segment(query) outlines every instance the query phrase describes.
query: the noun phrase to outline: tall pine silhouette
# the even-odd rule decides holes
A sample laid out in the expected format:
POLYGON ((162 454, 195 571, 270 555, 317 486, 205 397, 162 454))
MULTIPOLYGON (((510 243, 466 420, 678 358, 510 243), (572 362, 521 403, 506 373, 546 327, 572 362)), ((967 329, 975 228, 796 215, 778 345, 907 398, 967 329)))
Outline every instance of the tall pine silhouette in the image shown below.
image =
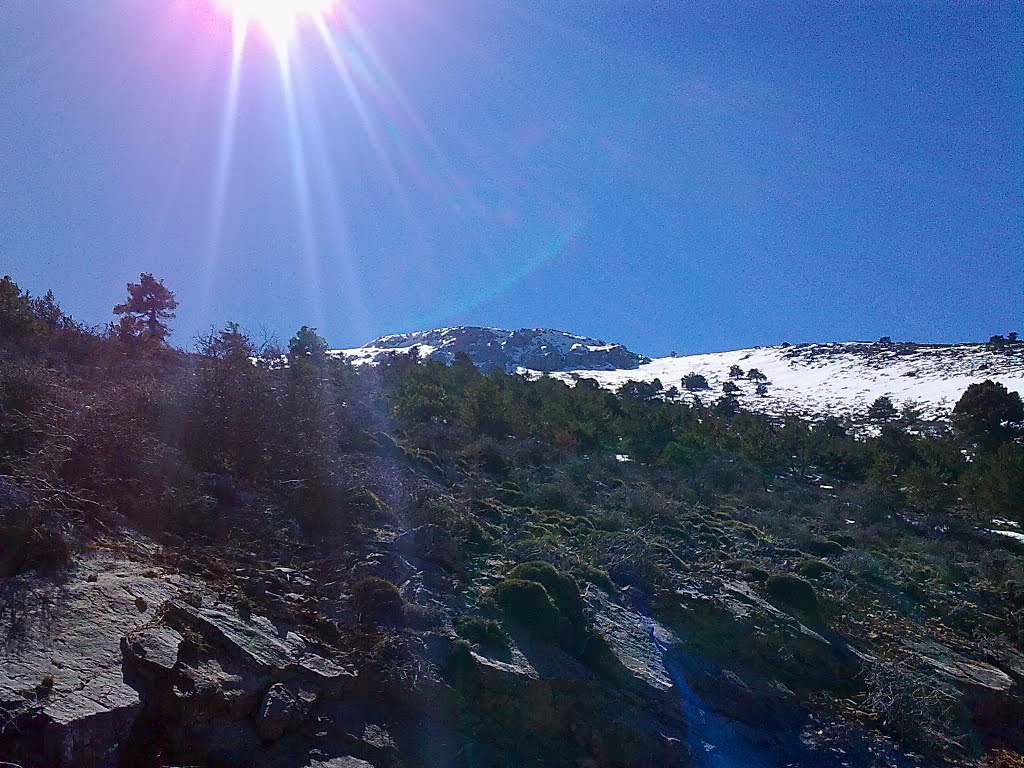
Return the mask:
POLYGON ((119 336, 124 340, 138 340, 164 344, 171 330, 166 321, 176 318, 174 312, 178 305, 173 293, 150 273, 141 273, 139 282, 127 284, 128 297, 125 302, 114 307, 113 312, 122 316, 118 329, 119 336))

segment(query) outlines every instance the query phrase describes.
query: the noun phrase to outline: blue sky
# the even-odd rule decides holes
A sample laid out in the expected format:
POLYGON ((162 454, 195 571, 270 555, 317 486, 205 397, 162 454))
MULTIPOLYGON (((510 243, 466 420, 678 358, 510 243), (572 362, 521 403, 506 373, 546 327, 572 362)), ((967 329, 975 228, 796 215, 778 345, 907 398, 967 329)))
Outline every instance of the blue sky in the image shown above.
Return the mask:
POLYGON ((68 311, 90 323, 106 322, 129 280, 151 270, 179 295, 175 342, 231 319, 285 339, 302 324, 314 324, 336 346, 356 345, 384 333, 453 324, 555 327, 617 341, 649 354, 698 352, 790 341, 896 338, 929 341, 977 340, 1024 326, 1024 11, 1020 2, 824 3, 690 3, 679 0, 348 0, 330 31, 334 55, 308 25, 290 42, 286 69, 264 35, 251 35, 239 65, 237 100, 231 100, 232 29, 207 0, 37 0, 0 5, 0 268, 35 293, 52 287, 68 311))

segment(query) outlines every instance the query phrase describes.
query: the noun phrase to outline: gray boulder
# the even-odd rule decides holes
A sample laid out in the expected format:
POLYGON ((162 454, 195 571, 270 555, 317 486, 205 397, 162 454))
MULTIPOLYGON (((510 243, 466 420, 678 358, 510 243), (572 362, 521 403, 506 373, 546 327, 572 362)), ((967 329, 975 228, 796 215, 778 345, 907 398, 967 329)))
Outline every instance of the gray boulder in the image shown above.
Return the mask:
POLYGON ((257 732, 262 739, 269 741, 278 739, 288 731, 296 730, 305 720, 309 713, 311 703, 315 700, 315 694, 294 689, 281 683, 276 683, 269 688, 261 703, 256 721, 257 732))
MULTIPOLYGON (((73 566, 59 589, 42 582, 12 579, 5 582, 4 611, 0 611, 0 633, 11 640, 0 647, 0 707, 10 712, 37 711, 42 733, 42 762, 55 767, 78 765, 115 768, 118 753, 141 709, 140 695, 124 677, 121 640, 150 620, 156 608, 186 587, 183 579, 158 576, 144 565, 106 553, 73 566)), ((169 635, 147 638, 148 651, 158 665, 167 663, 175 639, 169 635)))

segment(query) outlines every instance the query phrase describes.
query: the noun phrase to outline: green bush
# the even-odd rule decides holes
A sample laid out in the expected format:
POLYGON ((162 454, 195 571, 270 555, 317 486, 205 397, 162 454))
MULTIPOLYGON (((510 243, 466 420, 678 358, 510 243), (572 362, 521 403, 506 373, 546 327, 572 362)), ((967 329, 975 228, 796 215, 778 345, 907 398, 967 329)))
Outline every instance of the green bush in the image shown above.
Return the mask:
POLYGON ((797 569, 801 576, 812 579, 817 579, 835 571, 834 567, 823 561, 818 559, 808 559, 803 561, 798 565, 797 569))
POLYGON ((806 545, 806 549, 813 554, 823 557, 837 557, 842 555, 846 548, 842 544, 835 540, 831 539, 825 540, 813 540, 806 545))
POLYGON ((776 601, 788 607, 796 610, 810 617, 816 617, 820 611, 816 592, 814 586, 806 580, 798 576, 787 574, 771 574, 766 581, 766 588, 770 597, 776 601))
POLYGON ((583 619, 584 613, 583 603, 578 585, 572 577, 558 572, 551 564, 543 561, 533 561, 516 565, 509 573, 509 579, 534 582, 542 585, 560 613, 572 622, 577 623, 583 619))
POLYGON ((351 592, 351 598, 353 607, 361 618, 374 620, 379 619, 392 619, 398 616, 404 603, 404 599, 396 586, 387 580, 374 576, 366 576, 357 581, 353 586, 351 592))
POLYGON ((548 482, 539 486, 535 493, 535 502, 537 507, 541 509, 558 510, 569 510, 573 505, 572 500, 568 492, 560 484, 548 482))
POLYGON ((561 617, 544 586, 535 581, 516 579, 505 579, 486 593, 486 598, 492 601, 501 608, 509 619, 543 637, 552 639, 557 636, 561 617))
POLYGON ((506 637, 500 626, 496 621, 478 616, 458 616, 454 622, 457 633, 463 638, 477 645, 493 647, 502 647, 506 645, 506 637))

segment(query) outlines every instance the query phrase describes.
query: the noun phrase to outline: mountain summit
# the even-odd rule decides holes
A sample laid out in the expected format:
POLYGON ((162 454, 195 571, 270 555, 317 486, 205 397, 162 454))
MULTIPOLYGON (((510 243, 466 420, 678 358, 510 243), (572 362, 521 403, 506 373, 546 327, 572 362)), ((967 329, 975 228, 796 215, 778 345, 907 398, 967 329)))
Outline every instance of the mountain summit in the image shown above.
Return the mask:
POLYGON ((404 354, 417 347, 421 359, 451 363, 459 352, 466 353, 475 364, 485 370, 499 368, 512 372, 522 369, 543 372, 578 370, 633 370, 650 360, 621 345, 550 329, 526 329, 512 330, 484 327, 467 327, 463 326, 384 336, 362 347, 339 352, 355 364, 374 363, 387 354, 404 354))

